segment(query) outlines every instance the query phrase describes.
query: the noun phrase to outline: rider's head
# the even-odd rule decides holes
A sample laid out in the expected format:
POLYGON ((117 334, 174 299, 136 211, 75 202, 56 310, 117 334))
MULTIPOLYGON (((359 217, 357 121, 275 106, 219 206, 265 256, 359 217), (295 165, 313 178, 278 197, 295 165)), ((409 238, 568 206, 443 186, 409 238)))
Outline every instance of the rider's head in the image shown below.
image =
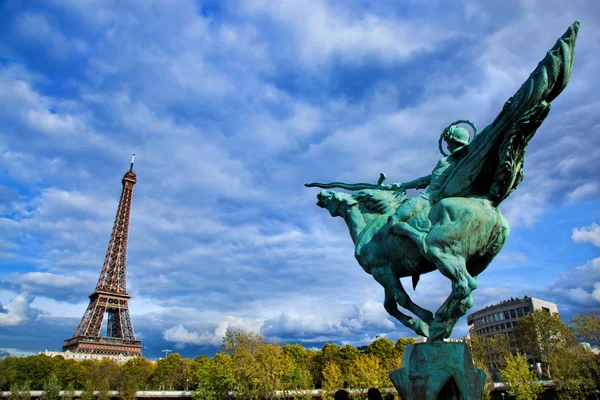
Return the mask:
POLYGON ((444 135, 444 139, 448 145, 450 151, 453 151, 458 148, 469 144, 470 139, 470 135, 468 131, 464 128, 459 127, 454 125, 447 129, 444 135))

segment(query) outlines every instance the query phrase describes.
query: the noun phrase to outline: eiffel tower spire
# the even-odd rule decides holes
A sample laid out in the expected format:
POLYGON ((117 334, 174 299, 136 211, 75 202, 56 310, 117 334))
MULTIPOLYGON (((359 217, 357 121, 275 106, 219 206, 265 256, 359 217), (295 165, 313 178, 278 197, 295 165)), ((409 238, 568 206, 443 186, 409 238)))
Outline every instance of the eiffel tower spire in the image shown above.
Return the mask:
POLYGON ((133 168, 135 153, 131 160, 130 169, 125 174, 122 180, 123 187, 108 247, 101 272, 94 292, 89 296, 90 302, 73 336, 63 342, 63 351, 115 355, 119 354, 132 355, 141 355, 141 340, 136 340, 129 312, 128 304, 129 296, 126 285, 127 253, 129 225, 133 187, 137 181, 133 168), (101 335, 101 330, 105 316, 108 316, 106 335, 101 335))

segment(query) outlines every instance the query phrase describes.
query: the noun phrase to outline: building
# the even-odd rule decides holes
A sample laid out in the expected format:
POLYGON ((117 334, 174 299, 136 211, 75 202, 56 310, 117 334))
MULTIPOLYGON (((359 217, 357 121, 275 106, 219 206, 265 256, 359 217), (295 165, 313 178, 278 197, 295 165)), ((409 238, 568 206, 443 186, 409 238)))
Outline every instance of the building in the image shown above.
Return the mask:
POLYGON ((72 352, 68 350, 63 352, 55 351, 51 351, 45 350, 44 352, 38 353, 51 357, 61 356, 65 359, 71 359, 76 361, 91 360, 101 360, 107 358, 112 360, 120 364, 126 363, 126 362, 139 356, 131 356, 120 354, 116 355, 85 353, 72 352))
POLYGON ((536 310, 541 310, 549 312, 553 315, 558 315, 558 310, 557 305, 551 302, 531 297, 525 296, 521 299, 512 299, 504 301, 494 305, 488 306, 467 316, 467 321, 469 328, 469 335, 475 334, 488 337, 498 334, 506 334, 510 339, 510 350, 515 352, 516 348, 513 332, 514 327, 518 324, 518 319, 536 310))

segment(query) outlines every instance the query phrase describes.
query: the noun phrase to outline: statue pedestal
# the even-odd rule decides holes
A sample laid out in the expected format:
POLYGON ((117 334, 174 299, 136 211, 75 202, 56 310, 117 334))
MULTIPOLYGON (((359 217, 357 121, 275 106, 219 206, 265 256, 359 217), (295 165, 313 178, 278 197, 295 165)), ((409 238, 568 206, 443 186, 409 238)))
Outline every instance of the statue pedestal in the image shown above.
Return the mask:
POLYGON ((402 368, 394 371, 389 375, 401 398, 407 400, 477 400, 481 399, 486 377, 483 370, 474 368, 472 357, 466 344, 461 342, 432 342, 406 346, 404 350, 402 368))

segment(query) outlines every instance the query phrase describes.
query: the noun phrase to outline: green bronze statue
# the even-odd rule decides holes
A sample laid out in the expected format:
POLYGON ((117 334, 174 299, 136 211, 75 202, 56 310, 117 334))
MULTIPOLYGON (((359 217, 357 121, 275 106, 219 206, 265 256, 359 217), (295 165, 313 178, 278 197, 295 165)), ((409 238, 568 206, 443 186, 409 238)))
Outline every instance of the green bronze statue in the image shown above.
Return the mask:
POLYGON ((336 187, 356 192, 352 194, 323 190, 318 194, 318 205, 327 209, 332 216, 340 216, 345 220, 355 245, 355 257, 364 270, 383 286, 385 291, 384 307, 390 315, 420 335, 427 337, 430 344, 449 337, 456 322, 473 306, 473 292, 477 287, 477 278, 501 250, 509 234, 509 226, 498 207, 523 180, 523 163, 527 145, 549 112, 551 103, 567 85, 571 72, 574 47, 579 25, 577 20, 557 42, 517 92, 508 100, 495 120, 480 133, 470 121, 460 120, 453 123, 444 130, 439 140, 439 148, 443 156, 430 175, 404 183, 383 184, 387 176, 382 173, 377 184, 312 183, 305 186, 327 189, 336 187), (438 270, 452 282, 451 293, 435 314, 415 304, 403 288, 400 277, 412 277, 415 289, 421 274, 438 270), (406 189, 423 189, 416 197, 406 198, 406 189), (472 141, 467 130, 461 124, 470 124, 474 132, 472 141), (403 314, 398 307, 410 310, 417 318, 403 314), (443 142, 446 144, 449 154, 444 151, 443 142))

